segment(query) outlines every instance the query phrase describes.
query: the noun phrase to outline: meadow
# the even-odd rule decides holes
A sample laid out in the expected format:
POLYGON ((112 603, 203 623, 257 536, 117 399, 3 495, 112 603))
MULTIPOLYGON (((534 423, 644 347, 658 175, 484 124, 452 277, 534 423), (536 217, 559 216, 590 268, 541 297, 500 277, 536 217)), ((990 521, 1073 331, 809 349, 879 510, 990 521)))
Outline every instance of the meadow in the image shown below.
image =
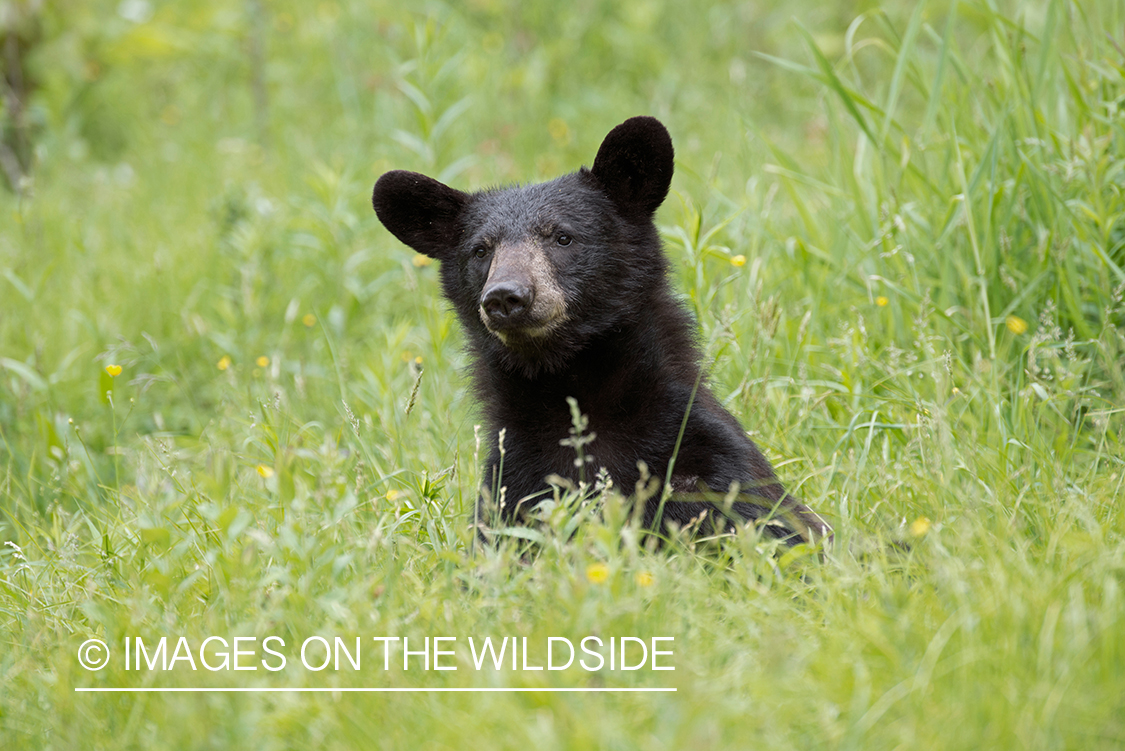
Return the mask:
MULTIPOLYGON (((0 747, 7 749, 570 748, 1121 749, 1125 742, 1125 6, 1116 0, 892 2, 582 0, 566 3, 340 1, 0 0, 7 92, 0 109, 5 171, 0 187, 0 747), (676 140, 676 179, 658 218, 677 286, 698 317, 713 389, 771 459, 788 488, 835 525, 831 547, 779 549, 750 530, 711 541, 674 534, 654 549, 619 494, 592 486, 582 498, 560 491, 534 528, 508 534, 497 548, 474 546, 469 526, 480 477, 480 436, 459 333, 430 266, 384 231, 369 206, 372 182, 387 169, 417 169, 463 189, 547 179, 590 163, 607 130, 636 113, 660 117, 676 140), (476 668, 468 638, 520 639, 531 665, 544 665, 548 638, 660 641, 675 671, 476 668), (298 646, 311 636, 363 643, 363 666, 302 667, 298 646), (432 671, 372 637, 457 637, 432 671), (246 637, 245 671, 197 666, 204 639, 246 637), (676 692, 351 692, 360 688, 673 688, 676 692), (192 653, 166 670, 124 660, 140 636, 151 659, 160 636, 192 653), (77 692, 75 688, 175 688, 330 688, 322 692, 77 692), (96 637, 113 653, 106 668, 84 670, 78 649, 96 637), (267 634, 285 642, 286 667, 262 651, 267 634)), ((219 665, 220 641, 203 656, 219 665)))

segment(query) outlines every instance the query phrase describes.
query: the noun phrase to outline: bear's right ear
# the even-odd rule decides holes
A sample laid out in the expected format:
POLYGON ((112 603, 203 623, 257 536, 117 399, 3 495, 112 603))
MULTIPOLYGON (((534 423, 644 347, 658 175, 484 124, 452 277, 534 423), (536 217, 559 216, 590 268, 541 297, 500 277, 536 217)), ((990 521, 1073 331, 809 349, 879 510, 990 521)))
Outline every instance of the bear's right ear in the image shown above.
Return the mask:
POLYGON ((458 241, 459 218, 469 196, 425 175, 409 171, 397 170, 383 174, 374 185, 372 203, 377 216, 387 229, 406 245, 425 255, 439 259, 446 255, 458 241))
POLYGON ((612 129, 601 144, 593 165, 592 172, 622 213, 633 219, 650 219, 667 195, 673 172, 674 153, 671 138, 666 128, 656 118, 642 116, 631 118, 612 129))

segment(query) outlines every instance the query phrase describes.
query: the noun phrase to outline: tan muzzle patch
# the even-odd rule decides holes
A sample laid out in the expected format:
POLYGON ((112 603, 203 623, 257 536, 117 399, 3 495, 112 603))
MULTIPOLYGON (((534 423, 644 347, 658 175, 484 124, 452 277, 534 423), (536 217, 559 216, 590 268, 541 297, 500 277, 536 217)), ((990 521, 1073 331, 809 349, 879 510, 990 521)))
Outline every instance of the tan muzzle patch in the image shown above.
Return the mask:
POLYGON ((539 338, 547 335, 567 319, 565 297, 554 268, 541 247, 532 240, 514 244, 503 243, 495 251, 478 310, 484 325, 506 345, 515 337, 539 338), (490 291, 500 285, 518 291, 531 303, 517 315, 495 319, 485 308, 484 301, 490 291))

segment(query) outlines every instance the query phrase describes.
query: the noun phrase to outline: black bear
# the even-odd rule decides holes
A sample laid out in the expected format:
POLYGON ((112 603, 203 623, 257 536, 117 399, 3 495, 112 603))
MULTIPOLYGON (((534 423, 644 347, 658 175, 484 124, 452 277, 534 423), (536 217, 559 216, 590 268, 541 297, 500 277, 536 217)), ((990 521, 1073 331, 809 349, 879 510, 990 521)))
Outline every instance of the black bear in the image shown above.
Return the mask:
MULTIPOLYGON (((500 516, 507 523, 515 522, 549 492, 548 475, 579 481, 574 446, 562 444, 572 425, 569 396, 586 416, 593 441, 585 447, 594 468, 605 468, 617 488, 632 489, 642 477, 641 462, 653 478, 670 478, 671 494, 657 492, 645 501, 644 523, 659 533, 669 520, 684 525, 708 516, 725 529, 738 521, 757 520, 763 534, 793 543, 826 538, 832 530, 820 517, 786 493, 760 450, 702 382, 693 317, 671 293, 667 263, 653 218, 667 194, 673 173, 673 145, 666 128, 653 117, 633 117, 611 130, 602 143, 592 166, 545 183, 464 193, 413 171, 390 171, 374 185, 373 207, 390 233, 415 250, 440 261, 443 291, 459 317, 474 364, 472 375, 488 428, 489 453, 484 484, 503 489, 500 516), (504 430, 503 458, 497 436, 504 430)), ((486 491, 478 503, 478 519, 489 519, 484 499, 500 500, 486 491)))

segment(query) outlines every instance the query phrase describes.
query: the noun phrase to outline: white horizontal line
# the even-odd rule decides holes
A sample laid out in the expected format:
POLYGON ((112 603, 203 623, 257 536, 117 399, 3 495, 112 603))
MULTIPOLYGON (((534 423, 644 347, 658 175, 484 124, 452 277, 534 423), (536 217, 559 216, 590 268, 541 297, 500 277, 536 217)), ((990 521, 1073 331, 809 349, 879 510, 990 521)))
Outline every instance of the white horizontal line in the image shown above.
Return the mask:
POLYGON ((546 692, 550 693, 563 692, 619 693, 636 692, 677 692, 676 688, 659 687, 655 688, 607 688, 603 687, 585 688, 521 688, 463 687, 429 688, 353 687, 330 688, 326 687, 279 687, 275 688, 237 687, 170 687, 166 688, 152 687, 125 688, 117 687, 75 687, 74 692, 168 693, 230 693, 243 692, 266 693, 360 692, 365 693, 383 693, 404 692, 408 693, 479 692, 546 692))

